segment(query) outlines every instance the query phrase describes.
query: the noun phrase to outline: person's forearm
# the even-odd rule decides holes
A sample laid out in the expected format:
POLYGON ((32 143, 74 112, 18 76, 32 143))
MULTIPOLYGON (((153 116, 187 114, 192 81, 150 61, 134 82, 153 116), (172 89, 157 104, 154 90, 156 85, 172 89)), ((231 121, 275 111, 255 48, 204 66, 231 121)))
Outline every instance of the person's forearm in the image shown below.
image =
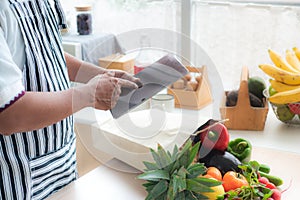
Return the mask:
POLYGON ((85 83, 89 81, 90 79, 99 74, 103 74, 106 70, 100 67, 94 65, 90 63, 84 62, 71 55, 67 53, 65 53, 66 64, 68 69, 68 73, 71 81, 82 83, 85 83))
MULTIPOLYGON (((5 110, 0 113, 0 134, 10 135, 17 132, 21 132, 34 130, 45 127, 49 125, 53 124, 69 116, 83 108, 89 106, 90 101, 88 96, 82 92, 79 88, 73 88, 68 90, 57 92, 28 92, 16 102, 5 110)), ((83 88, 87 90, 89 88, 83 88)))

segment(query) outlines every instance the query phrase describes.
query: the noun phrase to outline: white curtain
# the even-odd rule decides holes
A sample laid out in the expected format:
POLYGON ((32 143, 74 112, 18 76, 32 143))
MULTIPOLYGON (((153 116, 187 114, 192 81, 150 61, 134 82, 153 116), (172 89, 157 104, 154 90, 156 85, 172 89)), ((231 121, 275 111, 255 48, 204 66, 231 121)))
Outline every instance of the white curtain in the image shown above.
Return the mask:
MULTIPOLYGON (((215 64, 220 75, 225 89, 238 89, 241 71, 242 66, 247 66, 249 69, 250 76, 260 76, 268 80, 268 78, 258 67, 259 64, 266 63, 271 63, 267 50, 270 48, 285 56, 285 50, 296 46, 300 47, 300 7, 275 6, 263 5, 229 4, 219 4, 209 3, 203 4, 199 2, 193 3, 192 38, 195 42, 205 50, 215 64)), ((197 56, 197 52, 194 52, 194 56, 197 56)))

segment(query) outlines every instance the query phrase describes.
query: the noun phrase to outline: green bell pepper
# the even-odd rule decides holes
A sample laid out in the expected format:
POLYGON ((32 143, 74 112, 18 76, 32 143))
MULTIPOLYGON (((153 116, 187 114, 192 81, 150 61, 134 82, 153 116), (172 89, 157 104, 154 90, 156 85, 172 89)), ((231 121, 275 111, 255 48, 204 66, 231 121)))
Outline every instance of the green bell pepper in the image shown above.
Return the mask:
POLYGON ((251 157, 252 147, 251 143, 247 140, 242 138, 237 138, 231 141, 230 141, 228 146, 227 151, 234 155, 237 158, 243 163, 246 163, 250 161, 251 157))

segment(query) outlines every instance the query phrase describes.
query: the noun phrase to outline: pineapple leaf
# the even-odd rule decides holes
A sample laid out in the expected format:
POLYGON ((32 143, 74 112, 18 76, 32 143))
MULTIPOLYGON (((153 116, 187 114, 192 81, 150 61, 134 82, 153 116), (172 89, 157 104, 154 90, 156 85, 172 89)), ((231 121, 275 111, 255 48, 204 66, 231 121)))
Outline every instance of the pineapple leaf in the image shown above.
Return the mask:
POLYGON ((195 178, 205 173, 207 169, 206 168, 204 165, 205 164, 200 163, 196 163, 192 165, 191 165, 187 168, 188 174, 187 173, 187 178, 195 178))
POLYGON ((209 192, 213 192, 213 191, 209 186, 202 184, 198 182, 194 179, 187 179, 186 182, 187 186, 187 190, 192 191, 198 193, 209 192))
POLYGON ((146 196, 146 200, 154 200, 158 198, 160 196, 165 192, 167 191, 168 187, 168 182, 166 180, 162 180, 158 182, 150 192, 149 191, 147 198, 146 196))
POLYGON ((173 179, 174 183, 173 188, 175 192, 180 192, 186 189, 187 185, 186 184, 186 179, 181 177, 178 175, 174 175, 173 179))
POLYGON ((176 144, 173 149, 173 152, 171 158, 172 161, 175 161, 177 157, 178 152, 178 148, 176 144))
POLYGON ((175 198, 175 200, 185 200, 186 199, 185 196, 184 192, 181 192, 177 194, 175 198))
POLYGON ((188 140, 185 145, 184 145, 182 149, 178 154, 177 160, 178 159, 183 155, 186 154, 186 151, 187 153, 190 148, 192 144, 192 141, 190 140, 188 140))
POLYGON ((161 161, 161 157, 160 159, 159 155, 155 150, 151 149, 150 149, 152 156, 155 162, 159 169, 162 169, 164 167, 162 162, 161 161))
POLYGON ((188 167, 193 162, 199 150, 200 144, 200 142, 197 143, 193 146, 189 155, 189 159, 187 165, 188 167))
POLYGON ((159 168, 157 165, 157 164, 145 161, 142 163, 145 165, 146 169, 145 171, 154 170, 160 169, 159 168))
POLYGON ((193 192, 193 195, 198 199, 204 200, 208 200, 210 199, 206 196, 199 193, 197 193, 193 192))
POLYGON ((171 180, 170 178, 169 189, 168 187, 167 198, 168 200, 172 200, 174 199, 177 192, 177 190, 174 190, 177 188, 174 188, 174 175, 171 180))
POLYGON ((190 153, 192 146, 192 141, 190 140, 188 140, 184 146, 181 151, 178 155, 177 159, 180 165, 180 166, 184 166, 186 168, 192 163, 189 163, 190 157, 190 153))
POLYGON ((172 154, 164 149, 158 144, 157 151, 150 149, 153 158, 156 163, 144 162, 146 168, 145 172, 136 178, 148 181, 143 185, 148 193, 146 200, 174 200, 176 199, 181 200, 208 199, 200 193, 207 192, 213 192, 212 187, 221 184, 220 182, 210 179, 205 178, 201 178, 198 176, 204 174, 207 170, 203 163, 195 163, 193 162, 199 150, 200 142, 193 145, 191 139, 189 139, 180 150, 175 144, 172 154))
POLYGON ((197 198, 197 197, 193 192, 189 191, 185 191, 185 199, 192 200, 197 200, 200 198, 197 198))
POLYGON ((151 181, 147 181, 149 182, 143 184, 143 185, 146 189, 147 192, 150 192, 158 182, 151 181))
POLYGON ((199 177, 192 179, 199 183, 205 185, 209 187, 212 187, 217 186, 222 184, 221 182, 213 179, 209 179, 204 177, 199 177))
POLYGON ((158 145, 158 149, 157 153, 160 159, 160 161, 162 165, 162 167, 166 167, 167 166, 172 162, 171 159, 171 158, 168 154, 162 147, 161 145, 158 145))
POLYGON ((159 181, 160 179, 169 180, 169 176, 168 172, 167 172, 163 170, 150 170, 152 171, 147 171, 142 174, 141 174, 137 177, 138 179, 154 181, 159 181))
POLYGON ((177 173, 181 178, 185 179, 188 172, 184 167, 181 167, 179 171, 177 173))

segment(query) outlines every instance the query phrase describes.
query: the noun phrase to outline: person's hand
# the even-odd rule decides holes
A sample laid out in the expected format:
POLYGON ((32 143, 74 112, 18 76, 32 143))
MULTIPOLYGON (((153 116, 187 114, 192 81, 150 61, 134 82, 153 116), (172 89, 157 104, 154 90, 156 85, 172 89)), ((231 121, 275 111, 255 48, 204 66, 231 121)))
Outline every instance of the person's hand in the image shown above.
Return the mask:
POLYGON ((109 71, 105 73, 97 76, 90 80, 87 84, 90 88, 89 92, 90 100, 91 103, 94 108, 104 110, 108 110, 114 107, 116 104, 121 92, 121 87, 131 88, 135 89, 138 88, 137 84, 131 81, 125 79, 119 78, 117 78, 114 72, 109 71))
POLYGON ((120 70, 116 70, 112 69, 113 70, 108 70, 107 73, 109 73, 110 72, 115 74, 114 77, 126 80, 128 80, 137 84, 139 88, 140 87, 143 85, 140 79, 138 78, 136 78, 130 74, 124 71, 120 70))

